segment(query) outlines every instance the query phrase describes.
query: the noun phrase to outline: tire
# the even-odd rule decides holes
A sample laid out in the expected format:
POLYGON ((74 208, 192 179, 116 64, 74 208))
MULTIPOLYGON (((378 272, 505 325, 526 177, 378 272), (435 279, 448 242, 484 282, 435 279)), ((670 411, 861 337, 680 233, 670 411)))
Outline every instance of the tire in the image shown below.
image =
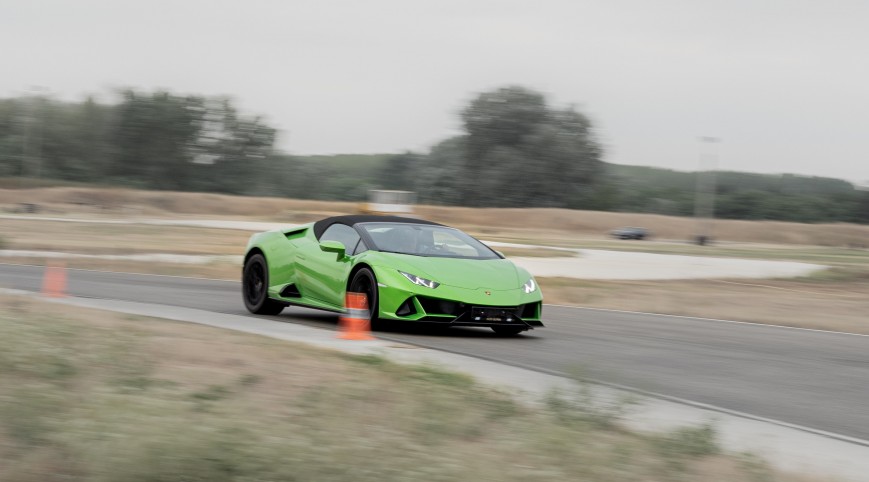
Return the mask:
POLYGON ((525 327, 517 326, 491 326, 492 329, 496 334, 504 336, 515 336, 527 329, 525 327))
POLYGON ((261 254, 255 254, 248 259, 243 268, 242 283, 242 293, 244 302, 247 309, 252 313, 262 315, 277 315, 284 309, 285 305, 268 297, 269 276, 268 269, 265 259, 261 254))
POLYGON ((348 292, 363 293, 366 295, 368 303, 369 319, 371 328, 380 327, 377 317, 378 312, 378 295, 377 282, 375 277, 371 270, 367 268, 361 268, 353 276, 349 284, 348 292))

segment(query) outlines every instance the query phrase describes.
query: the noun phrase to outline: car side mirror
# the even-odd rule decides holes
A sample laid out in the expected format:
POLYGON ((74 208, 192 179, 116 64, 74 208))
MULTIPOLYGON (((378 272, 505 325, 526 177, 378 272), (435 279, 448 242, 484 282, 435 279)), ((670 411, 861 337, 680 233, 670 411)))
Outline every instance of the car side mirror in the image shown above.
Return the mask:
POLYGON ((342 259, 346 253, 346 248, 343 243, 338 241, 330 240, 320 242, 320 249, 323 251, 336 253, 338 259, 342 259))

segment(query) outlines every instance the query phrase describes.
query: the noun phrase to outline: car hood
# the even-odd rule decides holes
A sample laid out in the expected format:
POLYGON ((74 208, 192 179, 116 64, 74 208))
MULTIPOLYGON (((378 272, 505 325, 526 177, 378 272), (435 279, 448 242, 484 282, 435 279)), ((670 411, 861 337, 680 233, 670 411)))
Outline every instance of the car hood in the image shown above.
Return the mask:
POLYGON ((415 256, 392 253, 380 253, 383 261, 387 261, 390 267, 432 280, 444 285, 468 289, 506 290, 519 288, 528 279, 520 279, 520 272, 512 262, 506 259, 481 260, 415 256))

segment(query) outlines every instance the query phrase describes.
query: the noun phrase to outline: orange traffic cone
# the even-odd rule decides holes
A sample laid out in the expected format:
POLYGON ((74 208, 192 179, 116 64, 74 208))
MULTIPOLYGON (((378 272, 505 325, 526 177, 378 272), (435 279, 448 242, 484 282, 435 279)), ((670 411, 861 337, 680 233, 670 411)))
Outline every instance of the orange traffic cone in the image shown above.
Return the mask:
POLYGON ((341 333, 338 338, 349 340, 371 340, 376 339, 370 335, 370 326, 367 297, 364 293, 354 293, 346 292, 345 304, 346 312, 340 318, 341 333))
POLYGON ((67 275, 66 276, 65 264, 62 262, 54 264, 47 264, 45 271, 42 288, 42 294, 49 297, 66 297, 67 275))

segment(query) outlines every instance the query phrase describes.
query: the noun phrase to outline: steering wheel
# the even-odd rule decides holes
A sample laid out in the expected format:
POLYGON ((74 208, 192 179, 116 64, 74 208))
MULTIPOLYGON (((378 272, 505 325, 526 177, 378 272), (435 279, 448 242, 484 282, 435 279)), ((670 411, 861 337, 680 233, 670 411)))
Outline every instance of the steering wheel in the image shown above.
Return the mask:
POLYGON ((446 252, 447 250, 444 246, 444 244, 438 244, 436 243, 431 246, 427 247, 425 254, 434 254, 446 252))

